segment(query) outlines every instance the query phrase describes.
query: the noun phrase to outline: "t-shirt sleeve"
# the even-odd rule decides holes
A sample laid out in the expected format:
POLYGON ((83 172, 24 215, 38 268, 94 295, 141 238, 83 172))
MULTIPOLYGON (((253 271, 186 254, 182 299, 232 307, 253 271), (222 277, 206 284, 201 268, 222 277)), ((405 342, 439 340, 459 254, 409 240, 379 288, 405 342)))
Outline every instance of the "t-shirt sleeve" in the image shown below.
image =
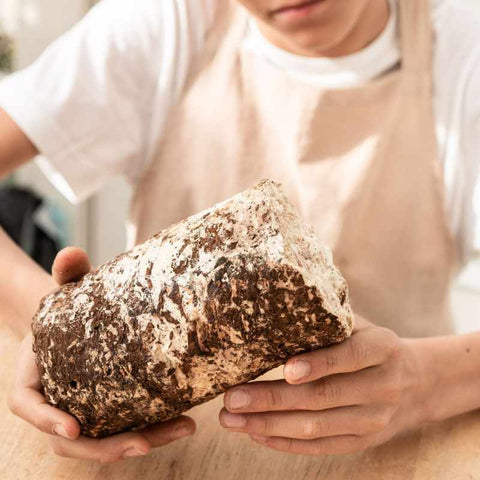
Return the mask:
POLYGON ((73 28, 54 42, 31 66, 10 76, 0 84, 0 106, 6 111, 37 147, 41 154, 37 161, 53 183, 73 202, 83 200, 103 186, 112 176, 125 175, 131 182, 138 178, 148 162, 153 143, 158 141, 169 110, 179 95, 193 56, 200 50, 216 0, 102 0, 73 28))

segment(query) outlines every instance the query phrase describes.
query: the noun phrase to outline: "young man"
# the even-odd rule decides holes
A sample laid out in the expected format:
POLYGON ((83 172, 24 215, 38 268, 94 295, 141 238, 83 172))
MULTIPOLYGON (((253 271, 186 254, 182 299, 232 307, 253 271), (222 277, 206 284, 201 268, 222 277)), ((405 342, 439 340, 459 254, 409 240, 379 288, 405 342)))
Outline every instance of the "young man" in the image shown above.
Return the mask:
MULTIPOLYGON (((354 336, 343 344, 288 360, 283 381, 254 383, 227 391, 219 422, 229 430, 243 432, 262 445, 294 453, 322 454, 354 452, 385 441, 401 431, 480 407, 480 335, 451 336, 449 293, 451 277, 479 251, 478 171, 480 92, 480 13, 452 1, 404 0, 314 0, 309 2, 273 0, 104 0, 89 16, 56 43, 32 67, 11 77, 0 88, 0 175, 12 171, 40 151, 44 156, 39 162, 59 188, 74 201, 96 192, 112 175, 125 174, 135 187, 129 243, 139 242, 164 227, 233 194, 266 176, 281 182, 321 239, 333 249, 335 261, 347 278, 358 324, 354 336)), ((53 436, 54 450, 65 456, 111 461, 139 454, 193 432, 194 424, 186 417, 144 431, 127 433, 98 441, 81 437, 76 419, 47 405, 39 390, 39 381, 31 350, 31 338, 26 336, 10 404, 16 414, 53 436)), ((3 236, 1 242, 0 300, 4 314, 26 328, 41 295, 53 288, 53 279, 41 273, 3 236)), ((82 276, 90 267, 84 253, 72 248, 58 256, 53 274, 58 284, 82 276)))

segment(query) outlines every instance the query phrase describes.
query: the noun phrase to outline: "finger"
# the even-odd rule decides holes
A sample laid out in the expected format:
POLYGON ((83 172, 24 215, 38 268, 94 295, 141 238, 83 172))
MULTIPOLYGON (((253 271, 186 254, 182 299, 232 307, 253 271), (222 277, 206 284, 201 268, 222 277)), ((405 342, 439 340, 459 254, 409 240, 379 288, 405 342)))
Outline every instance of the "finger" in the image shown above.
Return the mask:
POLYGON ((57 284, 62 285, 71 282, 80 280, 81 278, 91 270, 91 265, 88 256, 85 251, 77 247, 67 247, 59 252, 56 257, 52 267, 52 275, 57 284))
POLYGON ((273 437, 251 436, 252 440, 262 445, 280 451, 295 454, 312 455, 319 456, 354 453, 365 450, 369 446, 368 437, 362 437, 351 435, 329 437, 312 440, 305 440, 277 437, 273 437))
POLYGON ((56 454, 63 457, 97 461, 101 463, 112 463, 127 458, 142 456, 148 454, 151 448, 159 447, 194 433, 195 428, 192 420, 186 417, 180 418, 146 428, 142 430, 117 434, 106 438, 96 439, 83 436, 74 441, 69 440, 58 437, 53 440, 53 449, 56 454))
POLYGON ((138 431, 141 434, 146 438, 152 448, 159 447, 178 439, 193 435, 196 430, 195 422, 190 417, 184 416, 179 416, 181 417, 163 423, 152 425, 143 429, 138 431))
POLYGON ((76 419, 72 416, 48 404, 45 398, 40 392, 40 380, 34 358, 34 354, 31 348, 31 335, 28 335, 22 343, 19 354, 19 359, 16 377, 12 391, 8 397, 8 406, 13 413, 26 421, 45 433, 60 435, 70 439, 74 439, 78 437, 80 433, 80 428, 76 419))
POLYGON ((393 353, 398 346, 398 338, 391 330, 373 326, 362 330, 340 344, 315 351, 299 355, 290 359, 286 364, 284 368, 285 379, 292 384, 309 382, 326 376, 335 374, 353 372, 384 363, 393 353))
POLYGON ((383 428, 387 419, 377 413, 377 409, 370 407, 356 406, 331 409, 319 412, 305 411, 275 412, 240 414, 231 413, 224 409, 220 413, 219 417, 221 425, 231 431, 241 432, 271 437, 285 437, 299 439, 312 439, 349 434, 354 435, 363 435, 376 433, 383 428))
POLYGON ((358 372, 328 376, 317 381, 296 385, 290 385, 283 380, 255 382, 237 387, 227 391, 224 397, 224 404, 227 410, 233 413, 302 410, 323 410, 331 408, 374 403, 380 398, 393 398, 396 390, 395 377, 389 378, 388 374, 380 367, 375 367, 358 372))
POLYGON ((101 463, 113 463, 122 459, 131 457, 148 455, 150 447, 146 439, 137 433, 125 433, 105 438, 99 439, 90 438, 82 436, 75 440, 69 440, 59 437, 52 439, 52 447, 55 454, 62 457, 84 460, 97 461, 101 463))
POLYGON ((37 390, 26 388, 21 390, 16 390, 9 395, 8 400, 8 405, 12 413, 26 421, 41 431, 48 434, 57 435, 70 439, 74 439, 78 437, 80 433, 80 428, 76 419, 64 412, 49 405, 44 397, 37 390))

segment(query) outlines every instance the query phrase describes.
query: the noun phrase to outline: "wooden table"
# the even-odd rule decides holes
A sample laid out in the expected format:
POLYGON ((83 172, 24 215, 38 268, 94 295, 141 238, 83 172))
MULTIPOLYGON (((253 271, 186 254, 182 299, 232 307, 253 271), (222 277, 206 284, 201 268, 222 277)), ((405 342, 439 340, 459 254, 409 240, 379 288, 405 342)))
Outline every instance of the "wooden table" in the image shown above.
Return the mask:
POLYGON ((447 480, 480 479, 480 412, 468 414, 396 439, 378 448, 357 455, 322 457, 296 456, 273 451, 257 445, 241 434, 225 432, 218 424, 217 415, 222 403, 220 398, 192 410, 192 415, 197 422, 198 428, 195 436, 157 450, 148 456, 111 465, 106 465, 58 458, 50 452, 47 436, 38 432, 11 414, 5 405, 6 391, 12 380, 18 341, 8 329, 0 326, 0 356, 2 363, 0 374, 0 480, 40 479, 99 480, 149 479, 162 480, 220 479, 225 480, 301 480, 324 479, 341 480, 346 479, 391 480, 447 480))

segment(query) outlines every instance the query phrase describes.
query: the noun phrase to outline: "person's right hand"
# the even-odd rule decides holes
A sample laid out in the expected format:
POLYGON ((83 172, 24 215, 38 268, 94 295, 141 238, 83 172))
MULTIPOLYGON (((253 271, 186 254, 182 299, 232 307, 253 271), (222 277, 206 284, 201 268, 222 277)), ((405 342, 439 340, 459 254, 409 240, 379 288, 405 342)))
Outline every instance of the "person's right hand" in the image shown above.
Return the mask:
MULTIPOLYGON (((53 450, 58 456, 97 461, 103 463, 112 463, 130 457, 145 455, 153 448, 160 447, 180 438, 194 434, 195 424, 191 418, 185 416, 139 430, 122 433, 99 439, 88 438, 80 435, 80 426, 76 418, 50 405, 42 393, 41 383, 32 348, 32 337, 30 333, 23 341, 20 350, 15 381, 8 399, 9 408, 13 413, 47 434, 52 434, 51 441, 53 450)), ((77 248, 66 248, 57 255, 52 270, 53 277, 58 285, 81 279, 92 268, 85 252, 77 248)))

